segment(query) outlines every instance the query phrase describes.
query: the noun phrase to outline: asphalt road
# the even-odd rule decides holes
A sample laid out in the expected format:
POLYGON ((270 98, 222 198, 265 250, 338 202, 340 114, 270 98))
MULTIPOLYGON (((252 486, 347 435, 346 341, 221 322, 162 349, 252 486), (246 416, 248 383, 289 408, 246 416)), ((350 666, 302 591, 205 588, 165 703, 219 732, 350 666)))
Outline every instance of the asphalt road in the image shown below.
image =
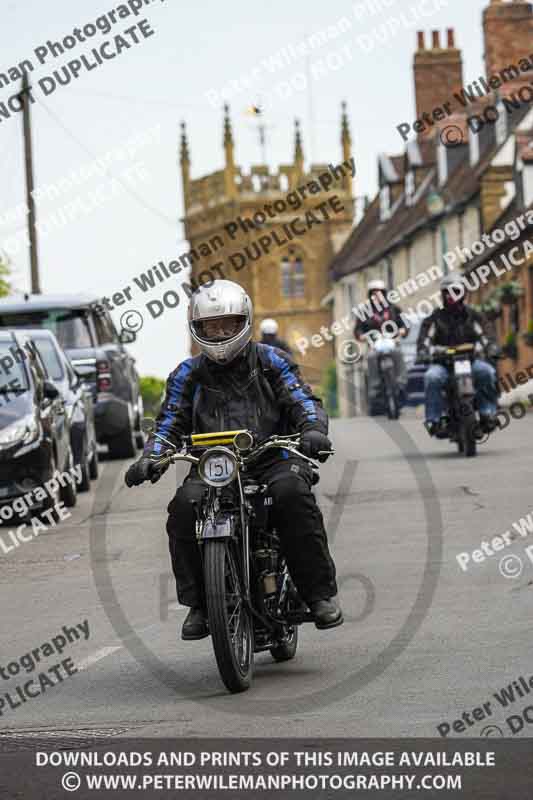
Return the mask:
MULTIPOLYGON (((302 625, 297 656, 291 663, 274 664, 267 653, 257 656, 253 688, 244 695, 230 696, 219 679, 209 640, 183 644, 178 633, 186 611, 174 601, 164 526, 166 505, 178 476, 170 472, 157 484, 129 490, 122 483, 127 462, 105 462, 96 491, 81 496, 71 518, 6 555, 0 554, 2 624, 0 666, 5 666, 58 635, 62 627, 89 621, 89 638, 68 643, 61 656, 48 656, 38 669, 70 657, 80 671, 15 709, 4 707, 0 727, 5 731, 62 732, 83 731, 153 736, 436 736, 438 727, 490 702, 483 716, 450 735, 487 735, 489 723, 511 736, 506 717, 520 712, 528 703, 527 695, 504 710, 493 695, 513 680, 533 673, 530 642, 533 563, 524 551, 530 542, 518 534, 500 551, 461 570, 456 555, 477 550, 482 542, 508 530, 533 507, 531 484, 533 415, 513 422, 505 431, 495 433, 476 459, 459 458, 449 443, 432 441, 412 414, 395 423, 364 418, 334 421, 332 428, 337 455, 324 466, 318 496, 330 533, 346 619, 344 626, 324 633, 302 625), (504 577, 498 569, 502 556, 520 555, 524 569, 518 577, 504 577)), ((11 691, 34 673, 25 671, 0 683, 0 692, 11 691)), ((505 569, 518 572, 518 561, 511 559, 505 569)), ((531 735, 532 727, 527 723, 518 735, 531 735)))

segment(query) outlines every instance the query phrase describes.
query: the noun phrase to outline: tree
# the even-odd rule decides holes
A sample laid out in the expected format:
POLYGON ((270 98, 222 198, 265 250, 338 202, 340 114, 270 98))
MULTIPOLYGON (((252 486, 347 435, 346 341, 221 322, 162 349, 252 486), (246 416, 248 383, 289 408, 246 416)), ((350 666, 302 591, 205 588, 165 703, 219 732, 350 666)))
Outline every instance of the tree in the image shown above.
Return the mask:
POLYGON ((159 412, 166 383, 165 380, 152 376, 144 376, 140 378, 140 386, 141 394, 143 399, 144 409, 147 415, 154 416, 159 412))
POLYGON ((8 295, 11 289, 10 283, 6 279, 8 275, 10 275, 9 261, 0 254, 0 297, 8 295))

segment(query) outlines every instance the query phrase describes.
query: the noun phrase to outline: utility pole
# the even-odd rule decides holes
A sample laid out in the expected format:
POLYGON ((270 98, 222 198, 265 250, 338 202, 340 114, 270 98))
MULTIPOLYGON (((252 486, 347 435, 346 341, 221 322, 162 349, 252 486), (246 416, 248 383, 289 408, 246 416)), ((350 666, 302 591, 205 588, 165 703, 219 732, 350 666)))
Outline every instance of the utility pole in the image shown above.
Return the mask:
POLYGON ((30 109, 29 85, 27 73, 24 72, 20 97, 22 106, 23 118, 23 130, 25 165, 26 199, 28 214, 28 228, 31 274, 31 292, 36 295, 41 293, 39 274, 36 217, 36 212, 33 194, 34 185, 33 178, 33 164, 30 109))

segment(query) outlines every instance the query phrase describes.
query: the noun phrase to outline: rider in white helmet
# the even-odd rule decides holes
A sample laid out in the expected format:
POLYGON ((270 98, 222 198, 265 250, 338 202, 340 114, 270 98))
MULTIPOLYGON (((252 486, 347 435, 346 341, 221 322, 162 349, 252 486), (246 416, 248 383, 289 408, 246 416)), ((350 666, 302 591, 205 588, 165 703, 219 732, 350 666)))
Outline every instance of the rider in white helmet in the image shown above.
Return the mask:
MULTIPOLYGON (((381 390, 381 378, 379 373, 377 352, 371 347, 374 340, 374 332, 390 336, 397 341, 407 335, 408 329, 402 318, 400 308, 387 300, 387 290, 385 282, 381 279, 372 279, 368 284, 369 313, 365 319, 358 319, 354 329, 354 337, 360 341, 366 341, 370 345, 367 356, 368 404, 371 411, 379 402, 379 397, 381 390)), ((397 346, 392 354, 395 364, 395 372, 400 396, 405 393, 407 382, 407 372, 401 348, 397 346)))
POLYGON ((276 320, 271 318, 266 318, 260 323, 261 343, 276 347, 286 352, 290 355, 292 355, 292 351, 286 341, 278 337, 279 326, 276 320))
MULTIPOLYGON (((181 437, 195 433, 249 429, 258 442, 274 434, 301 433, 301 452, 324 461, 331 446, 328 436, 328 419, 321 402, 303 381, 295 363, 287 353, 275 347, 251 341, 253 312, 251 300, 242 287, 232 281, 218 280, 211 285, 202 287, 192 296, 189 309, 189 331, 201 354, 182 362, 168 377, 165 400, 156 421, 156 432, 181 448, 181 437)), ((336 601, 335 567, 329 552, 322 516, 311 489, 314 477, 307 461, 272 449, 257 465, 257 479, 269 487, 272 520, 280 536, 291 574, 299 593, 310 609, 318 628, 335 627, 343 622, 342 612, 336 601)), ((182 639, 199 639, 208 635, 202 565, 195 533, 195 507, 206 490, 194 467, 170 503, 167 524, 170 552, 179 602, 191 608, 182 628, 182 639)), ((146 443, 143 456, 127 470, 126 484, 132 486, 157 477, 153 469, 153 459, 160 456, 165 447, 152 436, 146 443)))

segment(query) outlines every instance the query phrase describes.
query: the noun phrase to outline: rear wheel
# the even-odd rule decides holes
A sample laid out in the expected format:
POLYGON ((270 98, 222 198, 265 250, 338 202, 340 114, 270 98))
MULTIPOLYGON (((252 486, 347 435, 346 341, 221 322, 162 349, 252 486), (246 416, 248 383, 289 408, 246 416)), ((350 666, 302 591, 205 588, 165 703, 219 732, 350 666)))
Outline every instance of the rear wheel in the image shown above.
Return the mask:
POLYGON ((209 626, 218 668, 223 681, 228 690, 233 693, 241 692, 249 688, 251 682, 253 667, 253 631, 250 616, 244 604, 243 588, 233 548, 229 541, 205 541, 204 548, 204 576, 209 626))

